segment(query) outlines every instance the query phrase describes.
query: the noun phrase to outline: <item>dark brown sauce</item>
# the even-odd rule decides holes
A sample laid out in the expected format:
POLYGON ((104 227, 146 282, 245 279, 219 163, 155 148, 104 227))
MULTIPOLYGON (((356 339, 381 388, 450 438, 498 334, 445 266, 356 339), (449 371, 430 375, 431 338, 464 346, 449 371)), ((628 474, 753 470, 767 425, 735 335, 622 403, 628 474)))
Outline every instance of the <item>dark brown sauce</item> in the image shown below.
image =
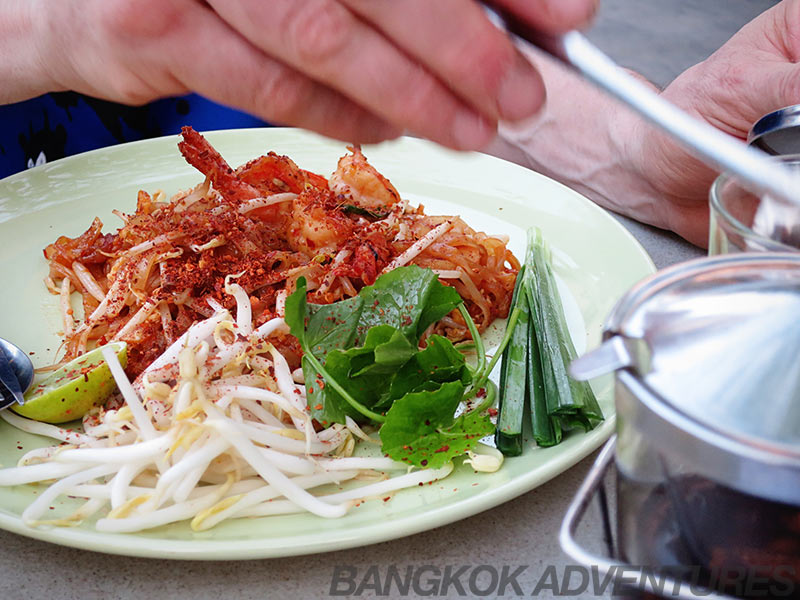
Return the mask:
MULTIPOLYGON (((659 567, 696 585, 693 591, 702 597, 704 587, 741 598, 780 598, 800 599, 800 490, 798 490, 798 506, 770 501, 723 486, 698 476, 680 476, 656 485, 634 482, 620 474, 618 478, 618 508, 617 537, 620 557, 631 564, 659 567)), ((669 590, 662 597, 670 597, 669 590)))

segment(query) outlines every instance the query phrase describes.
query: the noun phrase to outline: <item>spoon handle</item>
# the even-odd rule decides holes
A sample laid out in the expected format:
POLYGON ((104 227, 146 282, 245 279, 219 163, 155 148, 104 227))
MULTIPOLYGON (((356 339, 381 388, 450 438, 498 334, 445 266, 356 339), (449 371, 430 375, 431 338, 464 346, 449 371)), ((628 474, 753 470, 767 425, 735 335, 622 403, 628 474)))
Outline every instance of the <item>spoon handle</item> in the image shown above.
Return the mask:
POLYGON ((507 13, 501 12, 496 7, 487 7, 488 13, 494 17, 496 22, 516 37, 531 44, 578 71, 587 79, 634 110, 684 145, 687 150, 711 167, 734 174, 743 186, 758 195, 767 195, 800 207, 800 177, 762 151, 739 140, 690 115, 665 99, 621 68, 577 30, 556 36, 541 33, 507 13))
POLYGON ((2 347, 0 347, 0 410, 15 403, 24 404, 24 397, 15 373, 2 347))

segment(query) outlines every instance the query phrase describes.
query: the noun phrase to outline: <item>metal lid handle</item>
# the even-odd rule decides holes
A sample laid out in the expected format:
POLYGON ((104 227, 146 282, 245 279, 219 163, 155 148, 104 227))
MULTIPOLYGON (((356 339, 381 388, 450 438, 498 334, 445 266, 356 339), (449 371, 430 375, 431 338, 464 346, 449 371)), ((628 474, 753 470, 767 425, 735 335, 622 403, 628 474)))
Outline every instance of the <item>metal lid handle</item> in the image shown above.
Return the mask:
POLYGON ((585 381, 624 368, 633 367, 643 375, 650 370, 650 353, 645 340, 630 338, 620 335, 614 335, 603 342, 600 346, 576 359, 571 363, 569 371, 573 378, 580 381, 585 381))
MULTIPOLYGON (((581 546, 575 538, 575 533, 585 513, 614 458, 617 435, 613 435, 605 445, 571 503, 563 520, 559 534, 559 539, 562 550, 571 558, 581 564, 597 568, 598 572, 604 577, 610 573, 615 576, 619 573, 631 573, 635 568, 634 566, 592 554, 581 546)), ((662 585, 661 589, 671 590, 670 598, 682 600, 697 600, 701 599, 720 600, 736 600, 732 597, 707 589, 701 589, 699 594, 693 592, 691 583, 676 580, 663 574, 658 574, 656 570, 650 571, 643 567, 638 567, 643 573, 637 585, 643 590, 655 596, 659 596, 661 592, 653 586, 657 578, 662 585), (659 577, 644 577, 647 572, 652 572, 659 577)))

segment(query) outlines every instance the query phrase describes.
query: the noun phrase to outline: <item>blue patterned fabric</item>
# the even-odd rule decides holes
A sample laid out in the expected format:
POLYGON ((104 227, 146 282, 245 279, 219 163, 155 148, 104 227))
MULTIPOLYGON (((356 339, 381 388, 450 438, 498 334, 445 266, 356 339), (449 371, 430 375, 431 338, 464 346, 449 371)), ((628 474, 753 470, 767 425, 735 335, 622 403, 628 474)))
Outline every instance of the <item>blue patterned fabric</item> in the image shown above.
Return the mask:
POLYGON ((178 133, 183 125, 190 125, 199 131, 207 130, 265 126, 265 122, 241 112, 220 105, 194 94, 181 97, 164 99, 139 107, 132 107, 101 100, 71 92, 60 92, 9 105, 0 106, 0 178, 46 162, 85 151, 120 143, 178 133))

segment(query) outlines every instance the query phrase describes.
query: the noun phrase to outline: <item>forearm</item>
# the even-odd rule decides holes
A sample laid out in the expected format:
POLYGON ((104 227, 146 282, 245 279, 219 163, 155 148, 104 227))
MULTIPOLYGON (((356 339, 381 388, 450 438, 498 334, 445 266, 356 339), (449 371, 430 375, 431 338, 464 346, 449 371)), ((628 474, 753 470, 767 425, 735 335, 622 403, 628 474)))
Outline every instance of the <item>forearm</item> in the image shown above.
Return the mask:
POLYGON ((38 37, 42 33, 37 29, 36 12, 48 8, 33 0, 0 0, 0 104, 12 103, 34 97, 55 89, 53 82, 49 79, 39 51, 38 37))
POLYGON ((647 129, 637 115, 578 76, 550 59, 537 54, 530 56, 544 77, 547 90, 547 103, 537 118, 520 127, 501 126, 499 135, 488 152, 516 162, 562 182, 604 207, 660 227, 669 227, 668 219, 657 193, 647 180, 640 163, 642 138, 647 129))

